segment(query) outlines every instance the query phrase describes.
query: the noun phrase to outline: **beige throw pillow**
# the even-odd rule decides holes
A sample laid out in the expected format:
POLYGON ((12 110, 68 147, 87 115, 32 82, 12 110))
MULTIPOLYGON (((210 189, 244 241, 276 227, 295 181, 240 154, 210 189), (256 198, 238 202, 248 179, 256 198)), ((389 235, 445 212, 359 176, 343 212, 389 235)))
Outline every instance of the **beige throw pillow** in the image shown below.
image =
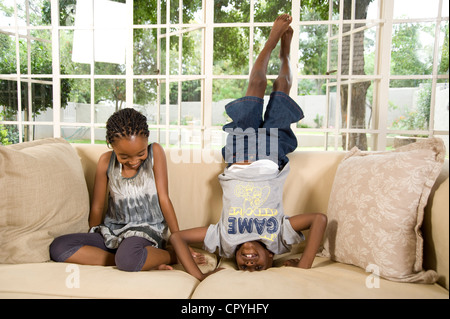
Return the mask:
POLYGON ((322 255, 329 257, 336 261, 355 265, 372 272, 377 272, 380 276, 393 281, 431 283, 435 282, 438 277, 435 271, 424 271, 422 267, 423 255, 423 240, 420 229, 423 220, 424 210, 432 187, 441 170, 445 156, 445 147, 441 139, 432 138, 404 146, 392 152, 362 152, 355 147, 351 150, 338 167, 330 196, 328 210, 328 225, 322 255))
POLYGON ((55 237, 69 233, 88 232, 89 197, 81 164, 78 155, 70 144, 63 139, 44 139, 8 146, 0 146, 0 263, 17 263, 44 262, 49 260, 49 246, 55 237))

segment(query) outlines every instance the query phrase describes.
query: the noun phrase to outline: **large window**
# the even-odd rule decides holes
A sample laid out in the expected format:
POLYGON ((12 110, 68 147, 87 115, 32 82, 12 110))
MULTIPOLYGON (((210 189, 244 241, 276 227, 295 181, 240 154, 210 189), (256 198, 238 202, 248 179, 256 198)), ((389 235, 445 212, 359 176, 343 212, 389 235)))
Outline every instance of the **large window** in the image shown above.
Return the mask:
MULTIPOLYGON (((105 121, 115 111, 126 106, 135 108, 147 115, 151 141, 157 141, 165 147, 190 148, 220 148, 226 138, 220 127, 229 120, 224 111, 225 104, 245 94, 249 72, 269 33, 274 19, 283 12, 293 15, 294 38, 292 42, 291 63, 294 75, 291 95, 305 111, 305 119, 293 126, 301 150, 346 150, 356 146, 365 150, 383 150, 393 148, 421 137, 440 136, 448 145, 449 119, 449 0, 292 0, 164 0, 160 1, 130 0, 3 0, 0 4, 0 135, 2 145, 49 137, 62 137, 74 143, 105 143, 105 121)), ((278 73, 279 62, 277 48, 269 62, 267 96, 278 73)))

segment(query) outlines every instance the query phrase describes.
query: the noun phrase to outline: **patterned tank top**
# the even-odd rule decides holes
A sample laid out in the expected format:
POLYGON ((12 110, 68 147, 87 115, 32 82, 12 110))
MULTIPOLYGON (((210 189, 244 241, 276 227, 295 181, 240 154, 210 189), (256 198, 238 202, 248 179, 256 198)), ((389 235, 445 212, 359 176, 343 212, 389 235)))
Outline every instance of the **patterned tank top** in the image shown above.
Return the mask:
POLYGON ((117 248, 122 240, 129 237, 136 236, 144 238, 153 243, 154 247, 159 248, 165 248, 168 237, 168 227, 160 208, 156 186, 153 171, 153 164, 152 143, 148 147, 148 156, 141 164, 135 176, 128 178, 122 177, 122 166, 118 161, 115 153, 113 150, 107 171, 109 192, 108 203, 108 207, 103 224, 92 228, 90 232, 98 232, 102 234, 104 238, 106 246, 111 249, 117 248))

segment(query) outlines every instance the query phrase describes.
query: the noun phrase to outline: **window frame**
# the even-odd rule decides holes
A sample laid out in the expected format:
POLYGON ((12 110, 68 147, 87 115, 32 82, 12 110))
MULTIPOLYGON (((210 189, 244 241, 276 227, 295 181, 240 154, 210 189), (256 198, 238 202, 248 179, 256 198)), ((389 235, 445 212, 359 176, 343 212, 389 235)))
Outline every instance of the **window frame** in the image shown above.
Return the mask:
MULTIPOLYGON (((149 128, 157 131, 156 141, 165 144, 168 148, 170 143, 169 131, 176 131, 177 137, 176 148, 186 147, 182 143, 182 130, 200 131, 200 148, 212 148, 211 136, 221 131, 221 127, 212 125, 213 85, 214 80, 227 79, 247 79, 249 75, 215 75, 213 71, 214 59, 213 55, 214 35, 214 28, 249 27, 249 71, 254 63, 254 28, 272 26, 272 22, 255 22, 254 11, 256 0, 250 0, 250 22, 228 23, 214 23, 214 1, 202 0, 202 21, 197 24, 183 23, 183 11, 179 10, 179 23, 171 24, 170 13, 171 0, 166 3, 166 23, 161 23, 162 3, 158 2, 158 20, 156 25, 135 25, 133 21, 133 0, 126 0, 125 16, 128 36, 126 47, 125 75, 95 75, 94 61, 91 65, 89 75, 62 75, 60 71, 60 32, 66 30, 76 30, 75 26, 59 26, 59 0, 51 0, 51 13, 52 25, 48 26, 5 27, 0 25, 0 32, 16 37, 17 74, 0 74, 0 80, 17 80, 18 112, 17 121, 0 121, 4 125, 18 125, 20 143, 25 133, 24 128, 44 125, 53 127, 53 137, 62 137, 61 128, 67 126, 90 128, 90 143, 95 144, 95 130, 104 127, 106 123, 95 123, 94 106, 95 79, 121 79, 125 80, 127 106, 133 106, 133 84, 135 80, 155 80, 161 83, 166 83, 164 93, 158 85, 157 99, 158 111, 156 124, 150 124, 149 128), (19 39, 27 39, 28 47, 31 40, 30 30, 43 29, 52 31, 52 74, 32 74, 29 66, 27 74, 20 74, 19 39), (201 61, 201 72, 197 75, 181 75, 181 65, 183 45, 181 36, 179 37, 178 74, 172 76, 169 71, 170 59, 170 41, 166 41, 165 56, 162 57, 161 38, 181 35, 196 30, 201 30, 202 36, 201 61), (61 121, 61 79, 89 79, 91 83, 90 123, 61 121), (158 29, 157 59, 158 63, 165 60, 167 70, 165 74, 145 75, 133 75, 133 33, 135 29, 158 29), (50 83, 46 78, 52 78, 53 96, 53 121, 43 121, 23 120, 20 87, 21 82, 28 83, 28 89, 31 93, 31 81, 50 83), (200 112, 201 116, 200 123, 189 128, 181 124, 181 82, 197 80, 201 83, 200 112), (177 124, 170 124, 170 83, 178 84, 177 124), (163 123, 159 120, 161 107, 165 108, 166 117, 163 123), (161 104, 160 96, 165 96, 165 105, 161 104), (27 35, 22 35, 19 30, 27 30, 27 35), (170 31, 174 27, 178 31, 170 31), (163 140, 162 132, 166 133, 163 140)), ((323 150, 341 150, 340 140, 342 135, 348 136, 352 133, 364 133, 374 135, 374 140, 370 150, 383 151, 388 147, 388 137, 393 134, 420 134, 428 136, 441 135, 448 137, 448 130, 434 130, 436 87, 439 80, 449 80, 449 74, 438 74, 441 24, 449 21, 449 16, 442 17, 443 0, 439 0, 437 17, 431 18, 394 19, 394 1, 378 0, 378 18, 361 20, 357 19, 343 20, 344 1, 339 1, 339 19, 332 19, 333 1, 330 1, 329 20, 319 21, 301 21, 300 16, 301 0, 292 0, 291 5, 293 20, 291 25, 294 30, 292 48, 299 48, 299 35, 301 27, 312 25, 323 25, 329 27, 327 69, 330 71, 331 41, 338 40, 338 72, 322 75, 301 75, 294 71, 291 96, 298 101, 298 83, 303 80, 326 80, 326 122, 324 128, 299 128, 292 126, 295 134, 300 135, 313 132, 324 134, 323 150), (433 70, 431 75, 391 75, 390 68, 393 26, 397 24, 435 22, 435 39, 433 57, 433 70), (425 131, 416 130, 412 131, 396 130, 388 128, 388 113, 390 80, 431 80, 431 100, 429 129, 425 131), (351 121, 347 121, 347 127, 340 127, 340 86, 348 84, 350 97, 353 84, 361 81, 372 81, 373 89, 371 128, 357 129, 349 127, 351 121), (373 27, 376 31, 374 74, 366 75, 342 75, 342 37, 349 35, 352 43, 353 35, 373 27), (335 123, 329 123, 330 101, 330 89, 332 85, 336 87, 335 123), (336 35, 332 35, 332 25, 336 25, 340 28, 336 35), (350 25, 350 31, 343 32, 344 23, 350 25), (366 24, 360 28, 354 26, 361 23, 366 24)), ((291 61, 299 61, 299 50, 291 50, 291 61)), ((31 94, 28 93, 29 118, 32 119, 31 94)), ((349 65, 353 65, 352 45, 350 45, 349 65)), ((352 17, 354 17, 356 0, 352 0, 352 17)), ((267 75, 268 80, 276 79, 276 75, 267 75)), ((178 0, 179 7, 183 8, 183 0, 178 0)), ((347 107, 349 113, 351 100, 349 97, 347 107)), ((16 26, 17 24, 17 6, 15 6, 16 26)), ((30 63, 30 50, 28 50, 28 63, 30 63)), ((31 132, 27 139, 32 139, 31 132)))

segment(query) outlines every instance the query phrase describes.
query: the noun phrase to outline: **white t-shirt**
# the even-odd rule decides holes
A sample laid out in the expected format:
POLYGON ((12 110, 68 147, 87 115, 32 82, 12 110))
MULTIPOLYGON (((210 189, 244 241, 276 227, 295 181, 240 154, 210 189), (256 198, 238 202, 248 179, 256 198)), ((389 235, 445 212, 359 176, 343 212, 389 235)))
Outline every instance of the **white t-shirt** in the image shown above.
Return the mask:
POLYGON ((282 204, 283 186, 290 169, 289 163, 279 172, 277 164, 269 160, 260 160, 248 165, 233 165, 225 169, 219 178, 223 191, 223 208, 221 218, 217 224, 209 226, 204 242, 204 248, 211 253, 219 249, 219 255, 229 258, 234 257, 237 246, 247 241, 261 241, 269 251, 275 254, 281 254, 290 251, 292 244, 298 243, 304 240, 303 234, 294 230, 284 213, 282 204))

